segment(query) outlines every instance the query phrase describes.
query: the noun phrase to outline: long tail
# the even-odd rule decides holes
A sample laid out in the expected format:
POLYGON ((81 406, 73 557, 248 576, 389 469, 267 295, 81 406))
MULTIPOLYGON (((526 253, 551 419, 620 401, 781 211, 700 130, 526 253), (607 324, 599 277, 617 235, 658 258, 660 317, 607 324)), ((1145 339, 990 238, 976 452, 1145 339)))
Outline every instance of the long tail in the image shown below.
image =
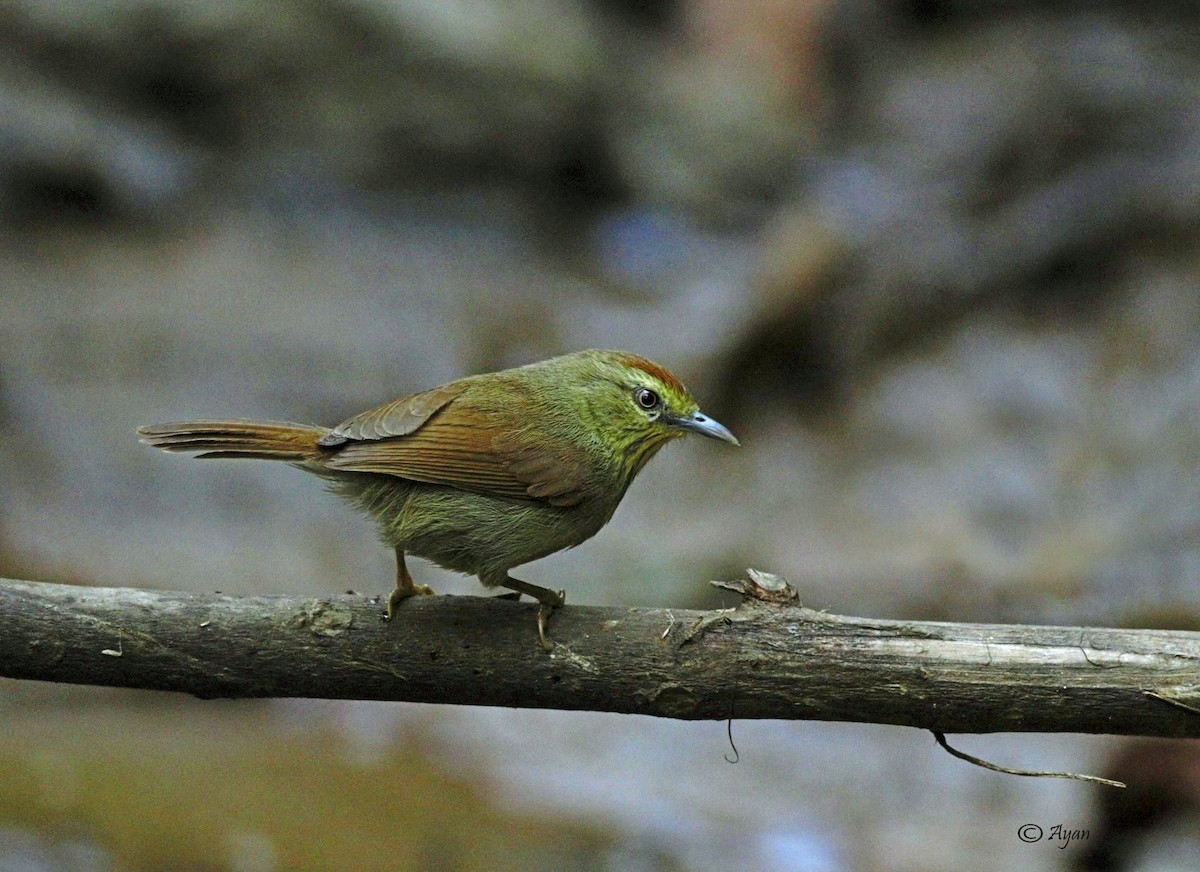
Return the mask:
POLYGON ((199 452, 197 456, 203 458, 252 458, 298 462, 319 459, 324 452, 317 446, 317 440, 329 432, 328 428, 293 423, 232 420, 228 421, 203 421, 157 424, 140 427, 137 431, 143 443, 172 452, 199 452))

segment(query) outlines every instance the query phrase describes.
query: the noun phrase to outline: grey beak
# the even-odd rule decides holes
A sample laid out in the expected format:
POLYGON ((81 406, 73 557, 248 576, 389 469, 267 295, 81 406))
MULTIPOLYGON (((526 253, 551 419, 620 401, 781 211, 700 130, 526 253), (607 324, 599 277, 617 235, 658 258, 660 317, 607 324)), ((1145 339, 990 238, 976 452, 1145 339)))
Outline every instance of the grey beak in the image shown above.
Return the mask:
POLYGON ((671 424, 685 430, 730 443, 736 446, 740 444, 737 438, 725 426, 698 411, 691 415, 684 417, 674 417, 669 420, 671 424))

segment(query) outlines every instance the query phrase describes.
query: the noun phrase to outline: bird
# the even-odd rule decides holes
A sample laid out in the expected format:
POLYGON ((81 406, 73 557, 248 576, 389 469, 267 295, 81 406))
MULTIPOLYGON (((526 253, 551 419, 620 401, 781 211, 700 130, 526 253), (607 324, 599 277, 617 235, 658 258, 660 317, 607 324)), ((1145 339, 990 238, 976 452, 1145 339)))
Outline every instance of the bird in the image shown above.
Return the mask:
POLYGON ((390 620, 407 597, 434 593, 430 587, 415 582, 406 565, 406 554, 421 557, 447 569, 474 576, 487 588, 501 587, 536 599, 538 640, 546 651, 554 649, 545 629, 552 612, 565 603, 565 593, 522 581, 508 574, 512 568, 580 544, 595 535, 611 518, 635 477, 665 444, 690 433, 738 445, 732 431, 702 412, 683 383, 665 367, 628 351, 588 349, 505 370, 473 375, 388 402, 329 427, 275 421, 203 420, 141 426, 137 431, 143 443, 171 452, 192 452, 200 458, 254 458, 284 462, 323 478, 332 491, 375 519, 382 540, 395 551, 396 577, 384 617, 390 620))

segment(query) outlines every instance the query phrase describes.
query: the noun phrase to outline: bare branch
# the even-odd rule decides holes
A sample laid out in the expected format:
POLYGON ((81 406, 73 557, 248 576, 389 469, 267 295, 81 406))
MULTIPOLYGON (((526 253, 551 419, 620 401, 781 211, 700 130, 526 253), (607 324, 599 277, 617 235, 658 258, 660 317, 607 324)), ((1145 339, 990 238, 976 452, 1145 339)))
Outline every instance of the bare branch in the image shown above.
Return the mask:
POLYGON ((676 718, 726 720, 736 700, 736 717, 857 721, 913 726, 944 733, 1023 731, 1200 737, 1200 634, 1187 632, 874 620, 825 614, 801 607, 765 573, 735 585, 746 598, 738 608, 713 611, 567 606, 556 612, 549 626, 557 645, 549 654, 537 645, 533 605, 480 597, 415 597, 404 603, 393 623, 382 622, 379 602, 360 596, 238 596, 60 585, 0 579, 0 677, 176 691, 203 697, 320 697, 608 711, 676 718))

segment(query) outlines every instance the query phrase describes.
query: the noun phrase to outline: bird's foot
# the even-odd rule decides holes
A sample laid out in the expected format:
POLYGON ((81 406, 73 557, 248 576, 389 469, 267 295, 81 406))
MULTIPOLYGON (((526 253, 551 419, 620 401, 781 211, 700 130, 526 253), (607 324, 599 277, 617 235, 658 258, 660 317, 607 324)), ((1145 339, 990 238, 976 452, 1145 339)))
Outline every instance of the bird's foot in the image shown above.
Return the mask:
POLYGON ((555 645, 546 635, 546 624, 555 609, 565 604, 565 591, 560 590, 556 592, 547 588, 525 582, 507 575, 501 580, 485 580, 485 584, 491 585, 498 584, 508 588, 516 593, 518 599, 521 594, 528 594, 540 603, 537 615, 538 636, 542 647, 547 651, 551 651, 555 645))
POLYGON ((382 616, 385 621, 390 621, 399 605, 406 599, 415 595, 433 595, 434 591, 430 586, 412 584, 405 587, 397 587, 392 590, 388 599, 386 613, 382 616))
POLYGON ((565 590, 560 590, 556 592, 544 588, 545 594, 538 597, 540 602, 537 618, 537 623, 539 640, 544 650, 549 651, 553 650, 555 643, 546 636, 546 624, 554 610, 565 603, 565 590))

